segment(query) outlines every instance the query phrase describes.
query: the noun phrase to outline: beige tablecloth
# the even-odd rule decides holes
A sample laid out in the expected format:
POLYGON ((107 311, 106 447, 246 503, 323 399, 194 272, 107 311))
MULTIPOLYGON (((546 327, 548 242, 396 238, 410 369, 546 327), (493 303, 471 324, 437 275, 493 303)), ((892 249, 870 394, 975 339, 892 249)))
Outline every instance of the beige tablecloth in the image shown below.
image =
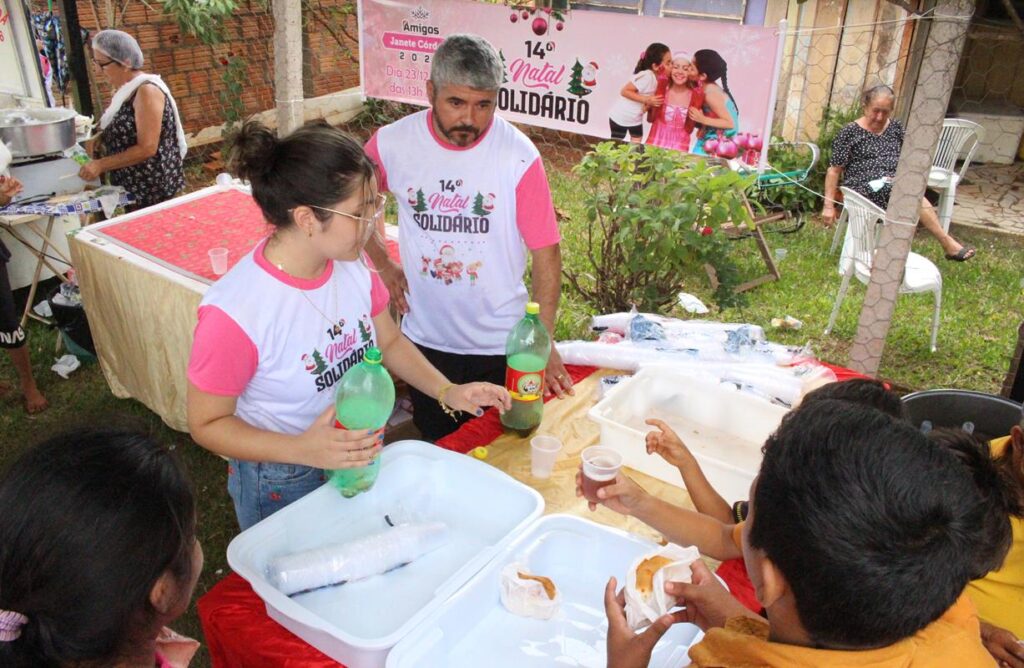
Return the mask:
POLYGON ((179 431, 187 431, 186 400, 187 382, 186 373, 198 305, 206 288, 199 282, 171 275, 167 270, 132 256, 129 252, 91 234, 86 230, 71 238, 70 248, 100 365, 113 394, 120 398, 135 398, 161 417, 168 426, 179 431))

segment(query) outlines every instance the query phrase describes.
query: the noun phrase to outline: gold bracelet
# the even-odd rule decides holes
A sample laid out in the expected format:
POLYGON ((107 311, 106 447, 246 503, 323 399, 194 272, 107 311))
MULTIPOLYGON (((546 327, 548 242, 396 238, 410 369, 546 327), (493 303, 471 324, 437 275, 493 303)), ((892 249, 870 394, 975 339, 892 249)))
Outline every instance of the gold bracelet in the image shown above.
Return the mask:
POLYGON ((444 398, 447 391, 454 387, 454 383, 448 383, 439 390, 437 399, 440 406, 444 413, 449 416, 456 422, 462 411, 454 410, 445 403, 444 398))

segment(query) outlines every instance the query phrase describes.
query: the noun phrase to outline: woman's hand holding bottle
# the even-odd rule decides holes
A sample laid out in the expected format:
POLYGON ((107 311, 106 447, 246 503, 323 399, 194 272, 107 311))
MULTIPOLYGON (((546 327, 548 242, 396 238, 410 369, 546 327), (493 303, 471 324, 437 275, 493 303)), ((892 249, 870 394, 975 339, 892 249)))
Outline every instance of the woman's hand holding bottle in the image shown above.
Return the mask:
POLYGON ((335 407, 330 405, 307 430, 298 437, 299 446, 295 463, 322 469, 341 469, 367 466, 379 455, 383 442, 384 428, 374 431, 362 430, 348 430, 335 427, 335 407))

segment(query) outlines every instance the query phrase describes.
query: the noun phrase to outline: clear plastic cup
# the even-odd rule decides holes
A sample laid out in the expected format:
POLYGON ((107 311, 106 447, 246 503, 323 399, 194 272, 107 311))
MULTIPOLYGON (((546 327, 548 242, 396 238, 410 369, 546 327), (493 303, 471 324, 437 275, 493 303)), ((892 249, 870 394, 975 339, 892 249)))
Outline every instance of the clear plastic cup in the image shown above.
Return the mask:
POLYGON ((531 440, 531 472, 534 477, 544 479, 550 477, 559 452, 563 449, 562 443, 558 438, 548 435, 536 435, 531 440))
POLYGON ((221 247, 211 249, 208 251, 213 273, 218 276, 226 273, 228 268, 228 249, 226 248, 221 247))
POLYGON ((589 502, 597 503, 601 500, 597 496, 598 489, 613 483, 622 465, 622 457, 616 450, 603 446, 592 446, 583 450, 581 454, 582 464, 582 489, 585 497, 589 502))

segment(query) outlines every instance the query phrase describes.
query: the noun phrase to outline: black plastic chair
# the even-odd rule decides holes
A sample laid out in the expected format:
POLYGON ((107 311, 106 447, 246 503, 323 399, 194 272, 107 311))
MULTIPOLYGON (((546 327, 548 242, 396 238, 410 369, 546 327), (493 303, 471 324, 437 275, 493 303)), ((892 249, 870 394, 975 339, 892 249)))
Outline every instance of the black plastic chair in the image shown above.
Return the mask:
POLYGON ((966 422, 972 422, 975 427, 974 433, 984 439, 996 438, 1009 434, 1010 428, 1020 422, 1022 408, 1021 404, 1002 397, 973 391, 950 389, 936 389, 912 393, 903 397, 902 402, 911 423, 918 427, 926 420, 931 421, 933 428, 946 427, 960 427, 966 422))

